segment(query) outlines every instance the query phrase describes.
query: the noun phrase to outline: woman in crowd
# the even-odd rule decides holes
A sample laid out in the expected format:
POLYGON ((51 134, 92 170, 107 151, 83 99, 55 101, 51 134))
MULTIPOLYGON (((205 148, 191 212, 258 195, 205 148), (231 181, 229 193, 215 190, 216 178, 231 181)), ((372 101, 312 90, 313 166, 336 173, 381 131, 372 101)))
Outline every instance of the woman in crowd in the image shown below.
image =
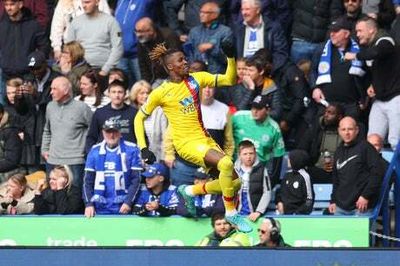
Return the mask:
POLYGON ((73 176, 68 166, 56 166, 50 173, 48 185, 45 179, 39 180, 35 191, 34 206, 34 212, 37 214, 82 214, 84 209, 80 189, 72 184, 73 176))
POLYGON ((61 54, 60 59, 57 65, 54 65, 54 70, 64 75, 71 81, 73 88, 74 95, 78 95, 80 93, 79 89, 80 85, 80 77, 91 68, 84 58, 85 53, 84 49, 80 43, 76 41, 72 41, 63 45, 61 54))
POLYGON ((102 93, 102 89, 100 87, 100 81, 97 72, 94 70, 88 70, 81 76, 80 81, 80 86, 81 94, 75 97, 75 99, 85 102, 89 106, 93 112, 98 108, 102 107, 109 103, 110 99, 102 93))
POLYGON ((33 189, 28 186, 26 181, 25 175, 19 173, 9 177, 8 181, 0 185, 0 213, 3 214, 15 215, 16 214, 28 214, 33 212, 34 206, 33 199, 34 201, 34 193, 33 189))
MULTIPOLYGON (((153 113, 145 120, 144 124, 146 137, 148 141, 150 149, 155 153, 157 160, 164 160, 164 156, 163 141, 165 132, 168 125, 168 122, 161 108, 160 107, 155 109, 153 113)), ((151 91, 151 85, 147 81, 141 80, 135 83, 132 87, 130 93, 130 103, 139 110, 146 101, 151 91)))

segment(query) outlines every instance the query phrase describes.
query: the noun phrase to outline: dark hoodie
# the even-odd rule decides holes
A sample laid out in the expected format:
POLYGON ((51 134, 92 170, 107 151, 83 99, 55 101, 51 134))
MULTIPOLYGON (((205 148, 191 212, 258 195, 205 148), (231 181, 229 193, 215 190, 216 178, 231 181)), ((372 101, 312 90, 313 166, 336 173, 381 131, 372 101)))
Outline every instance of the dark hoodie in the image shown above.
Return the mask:
POLYGON ((307 152, 300 150, 292 150, 289 154, 289 159, 292 169, 292 171, 287 172, 281 181, 281 188, 277 195, 277 202, 282 202, 284 207, 284 214, 307 214, 311 213, 313 205, 314 197, 313 186, 312 188, 311 180, 309 175, 304 168, 308 164, 309 158, 307 152))
POLYGON ((48 40, 45 36, 45 32, 44 30, 35 19, 29 9, 24 7, 22 10, 22 18, 18 21, 11 21, 8 15, 5 14, 0 21, 0 46, 0 66, 4 73, 7 77, 14 76, 21 76, 29 72, 28 63, 28 55, 33 51, 38 50, 42 52, 46 55, 49 54, 48 40))
POLYGON ((335 204, 342 209, 350 211, 356 209, 356 202, 360 196, 362 196, 369 201, 368 204, 368 208, 373 208, 378 198, 381 184, 386 169, 382 166, 380 156, 373 146, 364 140, 356 140, 351 143, 346 145, 342 143, 335 152, 333 174, 332 173, 333 188, 331 198, 331 202, 335 204))

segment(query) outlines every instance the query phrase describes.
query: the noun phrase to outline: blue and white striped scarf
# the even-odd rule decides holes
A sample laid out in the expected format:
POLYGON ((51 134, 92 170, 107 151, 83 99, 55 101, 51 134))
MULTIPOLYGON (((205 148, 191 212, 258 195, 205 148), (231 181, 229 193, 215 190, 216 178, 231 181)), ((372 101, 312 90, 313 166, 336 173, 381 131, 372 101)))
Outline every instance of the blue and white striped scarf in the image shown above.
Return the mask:
MULTIPOLYGON (((318 67, 318 77, 316 81, 316 85, 318 85, 332 82, 331 77, 331 63, 332 47, 332 43, 329 39, 326 43, 322 53, 318 67)), ((363 67, 363 62, 359 60, 352 60, 350 69, 349 70, 349 74, 352 75, 360 76, 360 77, 364 76, 365 72, 362 67, 363 67)), ((360 49, 356 41, 350 39, 351 43, 350 52, 353 53, 358 53, 360 49)))

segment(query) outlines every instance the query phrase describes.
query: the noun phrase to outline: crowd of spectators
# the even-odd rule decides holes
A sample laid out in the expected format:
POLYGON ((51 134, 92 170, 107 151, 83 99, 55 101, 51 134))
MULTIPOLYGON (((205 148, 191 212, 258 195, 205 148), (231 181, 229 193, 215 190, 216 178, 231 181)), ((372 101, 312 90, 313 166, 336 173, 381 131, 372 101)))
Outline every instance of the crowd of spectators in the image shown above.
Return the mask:
MULTIPOLYGON (((235 162, 235 169, 241 183, 236 203, 239 212, 253 221, 266 214, 276 185, 281 187, 276 199, 278 214, 309 214, 312 210, 313 198, 312 183, 333 183, 332 201, 327 211, 333 214, 351 214, 368 213, 376 202, 386 165, 380 162, 379 153, 382 148, 395 149, 400 136, 400 75, 400 49, 396 42, 400 17, 399 1, 392 0, 369 1, 355 0, 238 0, 234 1, 214 0, 120 0, 116 1, 94 0, 1 0, 0 8, 0 179, 3 183, 0 188, 1 212, 9 214, 85 214, 88 218, 100 214, 134 214, 148 216, 165 216, 177 214, 190 217, 213 214, 208 208, 215 206, 215 212, 223 212, 221 198, 205 195, 196 199, 197 213, 187 212, 178 192, 177 186, 205 182, 219 176, 213 170, 203 169, 179 157, 172 143, 169 123, 161 108, 157 108, 144 122, 147 145, 156 155, 157 162, 151 166, 141 162, 133 121, 150 94, 167 78, 168 67, 151 60, 149 53, 158 45, 164 43, 168 49, 183 49, 191 72, 206 71, 216 75, 225 73, 227 59, 221 47, 222 43, 229 43, 235 47, 237 63, 237 83, 230 87, 201 87, 202 125, 221 148, 235 162), (46 178, 33 187, 25 176, 39 171, 46 171, 46 178), (292 172, 280 173, 286 167, 285 153, 289 158, 292 172), (373 144, 379 139, 380 149, 375 150, 366 138, 373 144)), ((201 242, 205 245, 216 245, 233 232, 230 227, 222 233, 215 232, 201 242)), ((280 231, 280 226, 269 220, 266 226, 280 231)), ((212 224, 215 229, 224 217, 216 217, 212 224)), ((182 99, 182 105, 189 104, 190 99, 182 99)))

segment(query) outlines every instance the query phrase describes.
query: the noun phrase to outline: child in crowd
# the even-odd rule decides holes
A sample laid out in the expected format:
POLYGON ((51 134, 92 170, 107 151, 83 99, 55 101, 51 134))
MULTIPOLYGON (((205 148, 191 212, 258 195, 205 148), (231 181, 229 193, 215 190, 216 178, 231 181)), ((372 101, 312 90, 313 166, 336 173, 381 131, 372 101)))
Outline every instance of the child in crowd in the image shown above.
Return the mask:
POLYGON ((293 150, 289 152, 289 166, 293 169, 287 172, 281 181, 281 187, 279 192, 277 193, 276 198, 277 205, 276 206, 277 211, 281 214, 310 214, 312 211, 314 199, 314 194, 310 176, 304 167, 308 164, 309 157, 306 151, 300 150, 293 150))
POLYGON ((238 153, 238 158, 235 163, 235 169, 241 180, 241 187, 238 193, 239 197, 239 203, 238 210, 241 215, 247 215, 249 220, 255 222, 259 217, 265 213, 269 204, 271 197, 271 185, 269 175, 264 163, 262 163, 258 160, 256 150, 254 144, 248 140, 244 140, 239 143, 238 153))

